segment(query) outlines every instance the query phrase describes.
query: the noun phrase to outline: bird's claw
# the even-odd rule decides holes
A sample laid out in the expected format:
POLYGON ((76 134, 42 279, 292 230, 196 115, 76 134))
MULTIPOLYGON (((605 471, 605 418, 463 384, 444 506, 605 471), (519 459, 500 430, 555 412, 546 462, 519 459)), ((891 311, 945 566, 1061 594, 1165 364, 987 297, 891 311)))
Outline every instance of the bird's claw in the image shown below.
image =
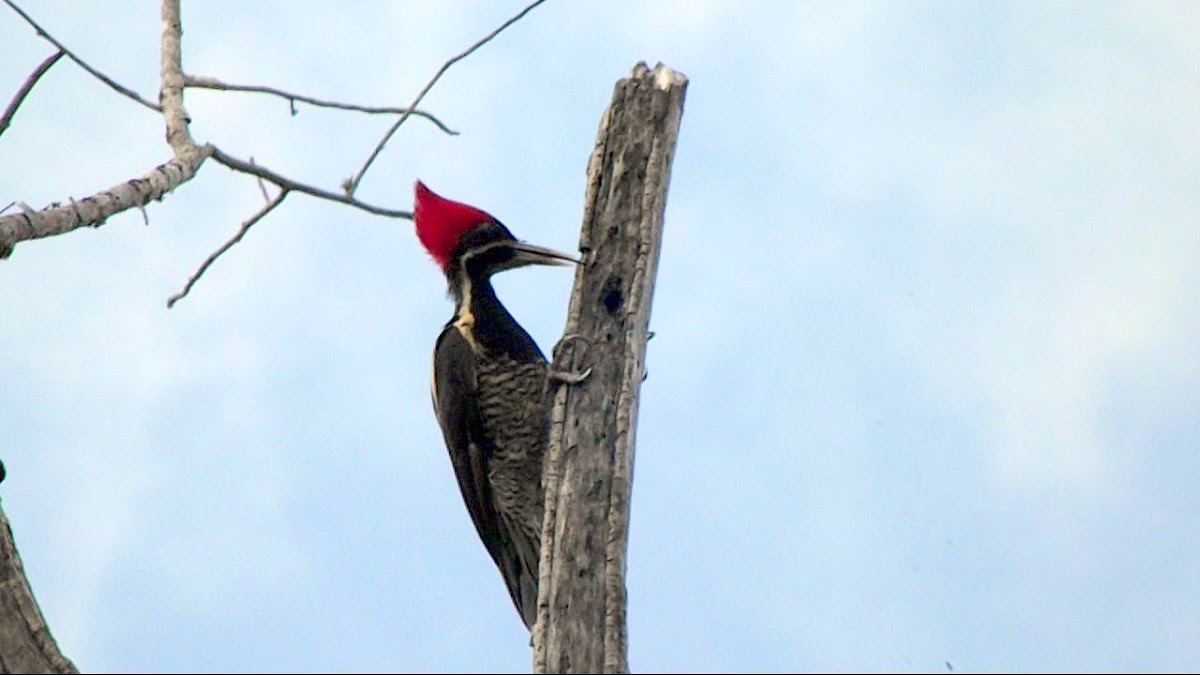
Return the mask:
POLYGON ((552 356, 557 361, 560 353, 569 343, 577 341, 582 343, 585 350, 590 346, 590 341, 580 333, 571 333, 562 337, 556 344, 552 350, 552 356))
POLYGON ((583 372, 575 372, 550 369, 549 374, 549 378, 554 381, 566 384, 577 384, 587 379, 592 374, 592 368, 588 367, 583 372))

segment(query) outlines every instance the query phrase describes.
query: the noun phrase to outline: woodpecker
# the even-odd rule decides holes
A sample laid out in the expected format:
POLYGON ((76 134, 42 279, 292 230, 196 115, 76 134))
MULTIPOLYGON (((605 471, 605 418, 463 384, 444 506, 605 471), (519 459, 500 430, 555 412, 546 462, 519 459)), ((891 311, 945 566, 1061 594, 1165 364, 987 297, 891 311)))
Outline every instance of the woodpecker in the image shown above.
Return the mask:
POLYGON ((439 196, 419 181, 415 182, 414 221, 419 240, 445 274, 455 305, 454 316, 446 323, 435 343, 432 380, 433 405, 467 510, 484 545, 502 575, 513 603, 528 629, 535 621, 543 505, 542 464, 548 433, 551 371, 539 347, 497 298, 490 279, 497 272, 529 265, 565 265, 579 262, 570 255, 517 240, 500 221, 480 209, 439 196))

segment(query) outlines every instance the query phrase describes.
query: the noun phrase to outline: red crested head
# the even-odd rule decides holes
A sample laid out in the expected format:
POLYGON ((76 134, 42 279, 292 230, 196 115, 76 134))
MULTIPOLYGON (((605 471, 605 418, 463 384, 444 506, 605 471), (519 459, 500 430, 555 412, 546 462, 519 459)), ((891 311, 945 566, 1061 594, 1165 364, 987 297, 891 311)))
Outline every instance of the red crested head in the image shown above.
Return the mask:
POLYGON ((450 256, 464 233, 479 225, 496 221, 491 215, 474 207, 444 198, 428 189, 422 181, 415 182, 414 221, 419 240, 437 263, 446 271, 450 263, 450 256))

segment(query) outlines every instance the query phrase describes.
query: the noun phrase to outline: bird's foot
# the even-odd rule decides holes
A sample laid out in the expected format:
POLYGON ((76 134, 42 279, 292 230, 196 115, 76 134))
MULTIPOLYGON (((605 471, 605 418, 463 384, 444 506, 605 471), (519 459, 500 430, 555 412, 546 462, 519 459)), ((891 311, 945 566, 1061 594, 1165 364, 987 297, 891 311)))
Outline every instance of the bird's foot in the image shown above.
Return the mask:
POLYGON ((551 369, 548 372, 548 376, 551 381, 567 384, 577 384, 584 381, 592 374, 592 367, 588 367, 581 372, 568 371, 551 369))
POLYGON ((563 336, 556 344, 552 350, 552 358, 557 362, 563 349, 573 342, 578 342, 582 343, 582 350, 579 354, 580 357, 590 346, 590 341, 580 333, 572 333, 563 336))
MULTIPOLYGON (((581 361, 591 343, 582 335, 575 332, 564 336, 553 348, 552 353, 555 363, 559 363, 562 350, 572 342, 582 342, 582 346, 579 350, 571 352, 571 360, 576 362, 581 361)), ((575 371, 551 367, 548 374, 551 381, 569 384, 577 384, 588 378, 593 370, 590 366, 582 371, 575 371)))

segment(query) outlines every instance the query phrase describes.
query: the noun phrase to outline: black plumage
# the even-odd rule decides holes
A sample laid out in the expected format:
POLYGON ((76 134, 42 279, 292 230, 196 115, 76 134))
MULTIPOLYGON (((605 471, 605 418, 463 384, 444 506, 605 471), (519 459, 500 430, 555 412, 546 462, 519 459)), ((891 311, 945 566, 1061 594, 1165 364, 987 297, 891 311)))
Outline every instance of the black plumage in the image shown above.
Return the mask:
POLYGON ((483 212, 443 199, 417 185, 417 228, 432 255, 442 264, 456 305, 453 318, 445 325, 435 344, 432 391, 434 406, 464 502, 482 542, 503 576, 509 595, 527 627, 535 622, 543 504, 542 469, 549 424, 548 365, 539 347, 498 299, 489 278, 499 271, 530 264, 561 264, 574 261, 570 256, 517 241, 505 226, 483 212), (455 239, 441 232, 422 231, 422 227, 457 227, 460 231, 455 239), (455 242, 451 251, 435 250, 438 242, 455 242))

